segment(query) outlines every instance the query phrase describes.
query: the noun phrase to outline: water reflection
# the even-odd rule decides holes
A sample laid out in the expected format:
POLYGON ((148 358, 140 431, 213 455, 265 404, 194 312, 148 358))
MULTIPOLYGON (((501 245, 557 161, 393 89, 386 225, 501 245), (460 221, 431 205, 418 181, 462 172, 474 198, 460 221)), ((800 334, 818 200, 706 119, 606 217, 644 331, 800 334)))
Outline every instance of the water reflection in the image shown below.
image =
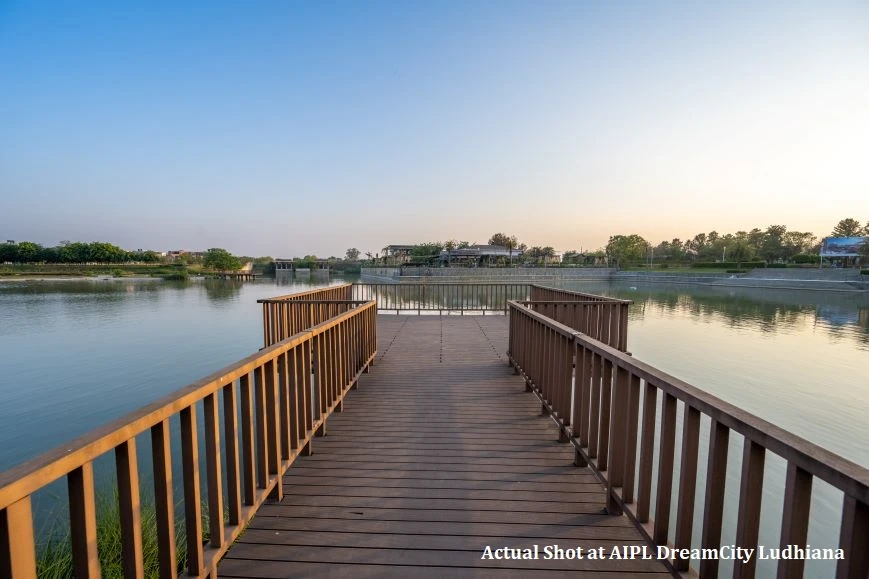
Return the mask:
POLYGON ((851 340, 859 349, 869 349, 869 295, 849 292, 787 290, 768 288, 740 288, 662 284, 637 284, 633 281, 633 285, 621 283, 598 283, 566 284, 562 286, 635 301, 630 310, 630 319, 637 321, 647 316, 686 315, 700 322, 726 326, 732 328, 747 328, 768 335, 797 332, 809 327, 825 333, 831 338, 851 340))
POLYGON ((245 282, 238 280, 230 280, 208 279, 201 282, 207 297, 210 301, 219 303, 236 300, 241 293, 241 290, 245 282))

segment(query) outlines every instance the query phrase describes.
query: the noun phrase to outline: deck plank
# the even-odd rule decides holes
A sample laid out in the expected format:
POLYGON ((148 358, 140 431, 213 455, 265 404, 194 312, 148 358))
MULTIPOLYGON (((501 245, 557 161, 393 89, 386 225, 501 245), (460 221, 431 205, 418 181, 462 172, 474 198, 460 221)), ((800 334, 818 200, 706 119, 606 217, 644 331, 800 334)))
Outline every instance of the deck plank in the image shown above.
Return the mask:
POLYGON ((313 440, 313 456, 299 458, 284 478, 282 501, 264 505, 221 563, 218 574, 224 577, 473 577, 559 577, 580 574, 613 577, 670 577, 665 566, 657 560, 545 559, 544 546, 610 550, 615 546, 646 545, 639 531, 625 518, 605 515, 604 489, 588 470, 574 467, 572 447, 557 442, 557 432, 551 420, 540 416, 540 404, 508 366, 505 352, 508 327, 504 316, 378 316, 378 355, 371 373, 361 376, 358 389, 347 396, 343 412, 329 417, 326 437, 313 440), (538 545, 539 559, 483 560, 485 546, 530 549, 538 545))

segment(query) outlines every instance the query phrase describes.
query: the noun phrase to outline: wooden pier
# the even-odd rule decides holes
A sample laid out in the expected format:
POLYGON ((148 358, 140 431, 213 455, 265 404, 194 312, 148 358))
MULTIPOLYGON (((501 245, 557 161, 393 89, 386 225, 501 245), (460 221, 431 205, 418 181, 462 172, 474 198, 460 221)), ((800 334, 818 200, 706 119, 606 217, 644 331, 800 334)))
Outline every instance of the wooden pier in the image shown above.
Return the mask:
POLYGON ((254 281, 262 274, 250 272, 220 272, 214 275, 219 279, 225 280, 246 281, 254 281))
MULTIPOLYGON (((829 565, 827 575, 845 579, 869 577, 869 470, 834 454, 634 358, 626 351, 630 302, 533 285, 487 284, 381 287, 345 284, 262 301, 264 347, 254 354, 39 457, 0 474, 0 578, 36 578, 39 544, 31 497, 58 480, 66 480, 72 572, 77 577, 100 577, 103 560, 120 558, 124 576, 271 577, 517 577, 587 574, 606 577, 719 576, 719 560, 690 554, 670 560, 610 557, 613 548, 719 549, 723 544, 757 549, 761 508, 770 493, 783 501, 763 507, 781 512, 780 547, 806 545, 816 478, 840 497, 838 535, 826 542, 844 555, 829 565), (97 540, 95 461, 113 456, 116 476, 111 482, 118 501, 121 553, 102 553, 97 540), (783 485, 764 476, 767 455, 787 466, 783 485), (505 548, 535 551, 538 558, 496 559, 505 548), (739 501, 735 511, 724 512, 727 475, 740 481, 726 491, 739 501), (144 559, 143 533, 156 538, 156 559, 144 559), (585 557, 546 559, 546 548, 557 547, 585 557), (729 440, 742 449, 741 465, 728 465, 729 440), (152 528, 143 528, 143 502, 154 508, 152 528), (726 520, 735 525, 735 539, 726 536, 726 520), (381 303, 396 313, 378 316, 381 303), (139 463, 136 452, 141 445, 148 455, 139 463), (589 549, 602 550, 602 557, 591 558, 589 549)), ((804 576, 805 560, 785 557, 776 562, 778 579, 804 576)), ((733 565, 733 577, 756 577, 756 562, 733 565)))
POLYGON ((529 577, 576 576, 579 570, 600 577, 670 577, 667 568, 660 561, 544 560, 543 547, 556 545, 563 549, 604 547, 608 556, 615 545, 650 545, 628 518, 605 515, 605 489, 589 470, 575 467, 573 447, 558 443, 558 430, 548 416, 541 416, 541 404, 509 366, 506 351, 508 325, 506 316, 380 316, 377 320, 377 357, 373 370, 359 379, 359 387, 345 398, 344 411, 327 419, 326 437, 313 439, 313 456, 299 458, 283 478, 283 500, 264 505, 222 561, 218 571, 219 577, 486 577, 529 577), (539 560, 481 560, 486 547, 531 549, 538 544, 539 560))

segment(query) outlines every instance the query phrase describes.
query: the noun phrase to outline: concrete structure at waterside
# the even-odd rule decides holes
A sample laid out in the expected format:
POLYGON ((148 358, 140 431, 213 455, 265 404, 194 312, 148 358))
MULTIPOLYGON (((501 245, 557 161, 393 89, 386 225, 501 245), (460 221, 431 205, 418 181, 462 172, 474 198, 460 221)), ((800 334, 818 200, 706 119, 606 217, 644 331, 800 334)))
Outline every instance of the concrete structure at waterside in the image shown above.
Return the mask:
MULTIPOLYGON (((295 264, 299 260, 275 258, 274 261, 276 271, 288 272, 292 271, 303 272, 310 272, 310 267, 301 268, 295 264)), ((328 260, 322 259, 318 259, 313 262, 315 265, 315 270, 320 270, 329 271, 329 267, 328 260)))
POLYGON ((363 279, 374 281, 411 282, 428 281, 463 282, 481 281, 486 282, 501 282, 548 280, 569 280, 610 279, 615 272, 613 268, 557 268, 535 267, 494 268, 476 267, 383 267, 379 268, 362 268, 361 273, 363 279))
POLYGON ((869 276, 860 274, 860 270, 854 269, 776 268, 758 269, 742 274, 714 273, 693 273, 689 275, 675 273, 636 271, 620 271, 614 268, 591 267, 554 267, 474 268, 400 267, 382 267, 378 268, 361 268, 362 279, 369 281, 402 283, 426 281, 463 282, 571 281, 604 280, 621 281, 635 283, 658 283, 742 287, 761 287, 781 289, 798 289, 860 291, 869 291, 869 276))
POLYGON ((490 263, 502 259, 506 260, 515 259, 523 254, 523 250, 496 245, 473 245, 466 248, 462 248, 441 251, 439 258, 440 264, 475 264, 490 263))

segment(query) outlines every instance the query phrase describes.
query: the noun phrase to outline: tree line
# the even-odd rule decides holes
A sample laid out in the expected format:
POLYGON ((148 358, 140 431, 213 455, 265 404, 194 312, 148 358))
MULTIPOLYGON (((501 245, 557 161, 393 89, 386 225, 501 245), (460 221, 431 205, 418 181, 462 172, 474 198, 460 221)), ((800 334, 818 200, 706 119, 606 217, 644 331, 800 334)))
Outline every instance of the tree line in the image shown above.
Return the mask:
POLYGON ((0 243, 0 263, 32 263, 36 262, 66 264, 99 263, 119 264, 128 263, 157 263, 161 261, 161 256, 155 251, 128 251, 110 243, 104 242, 71 242, 65 241, 54 247, 45 247, 37 243, 28 241, 23 241, 16 243, 0 243))
MULTIPOLYGON (((770 225, 765 229, 755 228, 749 231, 739 231, 722 235, 715 231, 697 234, 692 238, 684 240, 676 238, 653 245, 641 236, 636 234, 611 236, 604 251, 608 258, 622 264, 649 262, 740 262, 763 261, 769 263, 819 263, 820 241, 812 232, 789 231, 785 225, 770 225)), ((839 220, 828 237, 852 237, 869 236, 869 221, 864 225, 854 218, 839 220)), ((869 252, 869 243, 863 246, 863 252, 869 252)))

